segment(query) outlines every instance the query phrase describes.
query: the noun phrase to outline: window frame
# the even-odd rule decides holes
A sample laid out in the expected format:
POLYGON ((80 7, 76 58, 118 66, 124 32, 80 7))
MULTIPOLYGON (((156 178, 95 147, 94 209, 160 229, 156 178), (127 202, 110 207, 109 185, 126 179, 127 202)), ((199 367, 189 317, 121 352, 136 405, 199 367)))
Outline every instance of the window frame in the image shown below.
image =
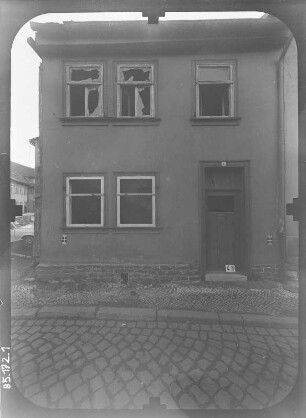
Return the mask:
POLYGON ((151 61, 150 62, 144 61, 121 61, 115 63, 116 72, 115 87, 116 114, 116 118, 129 120, 130 119, 134 119, 143 120, 141 119, 156 118, 156 89, 157 91, 156 63, 151 61), (122 112, 122 91, 121 86, 136 86, 150 87, 150 115, 137 115, 136 112, 137 108, 136 103, 137 97, 136 95, 135 102, 135 115, 131 116, 125 116, 121 114, 122 112), (151 67, 151 81, 135 81, 131 82, 127 81, 120 81, 120 69, 124 67, 129 68, 136 68, 151 67))
POLYGON ((76 61, 74 62, 66 62, 65 65, 65 118, 79 119, 83 119, 87 118, 92 119, 102 118, 105 112, 104 97, 105 92, 104 83, 104 72, 105 62, 84 62, 76 61), (70 87, 70 86, 74 85, 81 85, 85 86, 85 89, 91 87, 98 87, 99 95, 99 115, 90 115, 88 109, 88 92, 86 96, 86 89, 85 92, 85 115, 71 115, 70 87), (83 69, 87 69, 96 68, 100 70, 101 74, 101 81, 70 81, 70 68, 83 69))
POLYGON ((157 186, 156 175, 152 174, 123 174, 121 173, 116 175, 116 228, 156 228, 157 224, 157 212, 156 208, 158 203, 156 202, 157 198, 156 192, 157 186), (120 196, 125 196, 128 195, 152 196, 152 224, 120 224, 120 196), (152 179, 152 193, 120 193, 120 179, 126 180, 127 179, 152 179))
POLYGON ((98 175, 96 174, 92 175, 88 174, 84 175, 75 174, 66 174, 65 177, 65 228, 105 228, 105 174, 98 175), (75 224, 71 223, 71 196, 101 196, 101 224, 75 224), (101 180, 101 193, 70 193, 70 186, 69 184, 70 180, 101 180))
POLYGON ((195 120, 224 120, 236 118, 237 106, 236 104, 237 100, 236 96, 237 92, 237 81, 236 77, 237 69, 237 65, 235 61, 196 61, 194 70, 195 80, 194 84, 195 86, 195 120), (229 115, 200 115, 200 97, 199 86, 202 85, 229 85, 229 115), (198 81, 198 68, 219 68, 228 68, 229 70, 230 77, 228 81, 217 80, 207 81, 198 81))

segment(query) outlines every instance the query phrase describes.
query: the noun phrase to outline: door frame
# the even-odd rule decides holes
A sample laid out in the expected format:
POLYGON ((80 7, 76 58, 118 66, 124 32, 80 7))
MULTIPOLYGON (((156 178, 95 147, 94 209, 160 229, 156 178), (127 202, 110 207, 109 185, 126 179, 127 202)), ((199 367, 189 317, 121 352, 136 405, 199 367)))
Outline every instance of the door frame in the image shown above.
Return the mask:
POLYGON ((199 161, 199 226, 200 224, 199 232, 200 252, 199 250, 200 269, 200 273, 203 280, 205 280, 205 275, 207 272, 206 247, 206 201, 205 178, 205 172, 206 168, 221 168, 223 163, 225 162, 227 168, 242 168, 243 174, 242 197, 242 231, 241 236, 243 241, 242 246, 244 248, 244 252, 243 256, 244 260, 243 266, 240 273, 248 276, 250 272, 250 177, 250 161, 231 161, 226 160, 222 161, 199 161))

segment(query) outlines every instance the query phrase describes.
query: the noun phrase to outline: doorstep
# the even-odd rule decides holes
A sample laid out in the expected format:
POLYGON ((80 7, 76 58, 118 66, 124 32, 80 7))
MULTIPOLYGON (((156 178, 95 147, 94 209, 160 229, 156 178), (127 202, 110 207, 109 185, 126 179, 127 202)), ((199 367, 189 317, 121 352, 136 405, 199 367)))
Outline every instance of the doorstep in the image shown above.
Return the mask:
POLYGON ((212 282, 243 282, 247 281, 247 276, 241 274, 235 273, 225 273, 219 272, 217 273, 206 273, 205 276, 205 281, 212 282))

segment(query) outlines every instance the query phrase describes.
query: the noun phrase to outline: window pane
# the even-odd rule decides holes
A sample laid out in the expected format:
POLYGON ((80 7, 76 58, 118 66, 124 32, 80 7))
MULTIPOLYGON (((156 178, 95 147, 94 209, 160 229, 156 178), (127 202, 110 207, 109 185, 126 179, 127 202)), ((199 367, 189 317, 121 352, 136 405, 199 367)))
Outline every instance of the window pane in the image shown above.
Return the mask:
POLYGON ((72 85, 74 86, 70 86, 70 115, 73 116, 85 116, 85 87, 80 85, 72 85))
POLYGON ((100 80, 100 70, 98 69, 87 69, 75 68, 71 68, 70 71, 70 80, 73 81, 96 81, 100 80))
POLYGON ((120 193, 152 193, 152 179, 120 179, 120 193))
POLYGON ((95 196, 73 196, 69 199, 71 199, 71 224, 101 224, 101 197, 95 196))
POLYGON ((90 88, 88 91, 88 111, 90 116, 97 116, 99 113, 99 107, 98 109, 99 101, 99 92, 98 88, 90 88))
POLYGON ((200 67, 200 65, 197 69, 197 81, 229 81, 230 79, 230 68, 228 67, 200 67))
POLYGON ((150 87, 145 87, 143 88, 137 88, 136 92, 137 92, 138 95, 137 106, 136 112, 137 116, 146 115, 150 115, 150 87))
POLYGON ((129 68, 121 68, 119 72, 119 79, 120 81, 139 82, 151 81, 151 69, 150 67, 138 68, 133 68, 127 67, 129 68))
POLYGON ((220 84, 206 84, 199 86, 199 116, 229 116, 229 86, 220 84))
POLYGON ((121 106, 121 115, 124 116, 135 116, 135 87, 131 86, 122 86, 121 89, 121 97, 122 101, 121 106))
POLYGON ((74 179, 76 180, 71 179, 70 182, 70 193, 77 194, 87 193, 85 194, 93 193, 101 193, 101 180, 99 179, 74 179))
POLYGON ((207 199, 207 203, 208 211, 211 212, 234 212, 235 208, 235 200, 234 196, 208 196, 207 199))
POLYGON ((152 196, 120 196, 120 224, 153 224, 152 213, 152 196))

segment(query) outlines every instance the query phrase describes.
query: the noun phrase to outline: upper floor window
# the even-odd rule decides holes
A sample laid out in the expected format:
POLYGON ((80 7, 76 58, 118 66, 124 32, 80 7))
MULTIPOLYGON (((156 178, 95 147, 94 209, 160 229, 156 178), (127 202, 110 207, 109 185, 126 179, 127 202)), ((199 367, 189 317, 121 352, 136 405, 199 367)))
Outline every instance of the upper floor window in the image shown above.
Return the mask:
POLYGON ((141 63, 117 64, 117 117, 151 117, 155 116, 155 82, 154 65, 152 64, 141 63))
POLYGON ((103 65, 99 64, 87 64, 66 64, 66 116, 71 117, 99 117, 103 116, 103 65))
POLYGON ((75 227, 78 226, 88 226, 86 227, 100 226, 104 226, 104 177, 96 177, 92 176, 88 177, 74 177, 70 176, 66 178, 66 225, 75 227))
POLYGON ((221 117, 233 117, 235 113, 234 71, 234 64, 212 63, 203 63, 199 64, 196 64, 196 117, 200 118, 221 117))

